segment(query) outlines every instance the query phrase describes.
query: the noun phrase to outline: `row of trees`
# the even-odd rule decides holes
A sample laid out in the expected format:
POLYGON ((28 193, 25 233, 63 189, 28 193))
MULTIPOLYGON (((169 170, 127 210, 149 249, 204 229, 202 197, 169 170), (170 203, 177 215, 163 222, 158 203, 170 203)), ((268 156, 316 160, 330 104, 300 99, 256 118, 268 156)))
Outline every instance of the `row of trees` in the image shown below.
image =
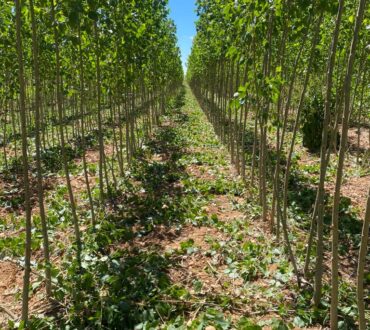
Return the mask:
MULTIPOLYGON (((278 240, 282 234, 297 278, 298 286, 302 285, 302 270, 306 278, 310 280, 311 258, 314 243, 316 241, 314 273, 314 307, 318 308, 322 300, 324 248, 324 223, 325 193, 324 186, 331 157, 339 145, 336 169, 336 180, 332 206, 331 247, 332 260, 331 295, 331 329, 338 329, 338 293, 339 233, 338 224, 341 184, 343 179, 349 125, 370 122, 369 110, 370 102, 368 68, 370 64, 369 34, 370 30, 370 6, 367 0, 349 1, 302 1, 198 0, 198 15, 197 32, 189 60, 188 79, 194 92, 200 101, 221 140, 228 145, 232 160, 243 179, 254 184, 257 180, 263 220, 269 222, 271 231, 276 233, 278 240), (305 109, 321 103, 322 116, 317 126, 311 126, 308 133, 320 136, 320 124, 322 129, 320 156, 320 174, 309 236, 305 266, 301 270, 290 239, 288 190, 292 177, 293 159, 305 109), (251 139, 253 146, 248 146, 251 139), (250 164, 250 171, 245 170, 250 164), (339 142, 338 131, 341 137, 339 142)), ((368 242, 369 212, 366 212, 358 271, 358 301, 360 316, 360 329, 365 329, 363 291, 364 267, 368 242)))
POLYGON ((78 149, 83 165, 84 178, 89 204, 89 213, 92 229, 98 221, 106 198, 117 186, 116 177, 123 174, 125 164, 129 163, 157 122, 167 103, 181 84, 183 76, 174 24, 168 17, 167 0, 132 0, 128 1, 106 0, 14 0, 5 0, 0 3, 0 94, 1 132, 3 179, 8 174, 12 183, 16 184, 17 175, 23 180, 24 206, 26 221, 26 244, 24 274, 22 320, 27 324, 31 261, 31 236, 33 211, 32 186, 37 185, 37 203, 42 226, 46 287, 48 298, 53 295, 48 234, 48 222, 45 201, 44 180, 46 172, 57 169, 60 163, 67 187, 73 223, 77 263, 81 264, 80 255, 83 245, 80 228, 80 213, 71 181, 70 168, 71 153, 78 149), (99 198, 95 201, 89 177, 94 174, 88 170, 86 152, 92 138, 96 138, 99 149, 99 163, 98 170, 99 198), (109 133, 113 138, 112 154, 106 156, 105 137, 109 133), (22 173, 16 173, 17 164, 21 165, 22 173), (31 182, 31 172, 36 173, 36 180, 31 182))

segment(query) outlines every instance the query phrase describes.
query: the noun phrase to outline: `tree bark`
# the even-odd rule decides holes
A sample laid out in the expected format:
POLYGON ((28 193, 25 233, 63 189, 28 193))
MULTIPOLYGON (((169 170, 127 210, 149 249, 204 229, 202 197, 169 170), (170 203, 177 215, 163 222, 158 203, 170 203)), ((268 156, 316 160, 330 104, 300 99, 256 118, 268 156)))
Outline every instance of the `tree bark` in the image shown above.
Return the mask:
MULTIPOLYGON (((317 194, 318 209, 317 214, 317 253, 315 275, 314 306, 317 308, 321 300, 323 267, 324 241, 323 232, 323 220, 324 198, 324 187, 328 162, 326 162, 326 153, 328 141, 328 134, 331 115, 331 96, 333 81, 333 75, 335 64, 336 51, 338 42, 341 21, 344 5, 344 0, 340 0, 332 41, 330 53, 327 70, 326 97, 325 100, 325 110, 322 137, 320 172, 320 179, 317 194)), ((316 215, 314 213, 312 220, 314 224, 316 215)))
POLYGON ((365 308, 364 297, 364 274, 366 262, 366 257, 368 249, 369 228, 370 222, 370 189, 369 189, 367 201, 366 213, 363 225, 362 236, 359 254, 358 268, 357 273, 357 300, 359 312, 359 330, 366 330, 365 308))
POLYGON ((35 140, 36 156, 37 178, 38 201, 40 212, 40 218, 42 227, 43 245, 45 264, 45 285, 47 297, 51 298, 51 269, 49 248, 48 229, 45 209, 44 200, 43 181, 42 176, 43 176, 41 164, 41 150, 40 128, 41 118, 40 113, 41 103, 41 88, 39 66, 39 53, 37 37, 37 30, 34 9, 33 0, 30 0, 30 9, 32 29, 32 42, 34 66, 35 88, 35 140))
POLYGON ((336 182, 334 196, 332 218, 332 278, 330 321, 331 330, 338 330, 338 298, 339 278, 338 273, 339 253, 338 249, 339 243, 339 231, 338 227, 339 223, 339 214, 340 194, 343 175, 344 162, 347 144, 349 119, 350 113, 351 87, 351 83, 358 40, 359 33, 362 23, 366 4, 366 0, 360 0, 357 12, 354 30, 347 67, 343 91, 344 91, 344 106, 342 122, 342 134, 340 146, 339 155, 336 178, 336 182))
POLYGON ((26 214, 26 233, 25 256, 22 299, 22 321, 27 328, 29 309, 29 290, 31 266, 31 225, 32 227, 31 218, 30 187, 29 180, 29 168, 27 146, 27 133, 26 110, 26 96, 23 57, 23 49, 21 33, 22 26, 21 5, 19 0, 15 0, 16 14, 16 43, 18 66, 18 75, 20 91, 19 99, 20 115, 22 155, 23 175, 24 197, 25 201, 24 203, 26 214))
POLYGON ((55 9, 54 0, 51 0, 51 13, 54 30, 55 47, 56 65, 56 87, 57 105, 59 125, 59 133, 60 137, 62 158, 65 174, 69 198, 72 213, 72 217, 73 223, 76 242, 77 254, 77 261, 80 268, 81 265, 81 255, 82 245, 79 226, 75 200, 74 201, 74 196, 70 178, 69 167, 65 147, 64 125, 63 120, 63 110, 62 89, 60 66, 59 39, 56 20, 55 19, 55 9))

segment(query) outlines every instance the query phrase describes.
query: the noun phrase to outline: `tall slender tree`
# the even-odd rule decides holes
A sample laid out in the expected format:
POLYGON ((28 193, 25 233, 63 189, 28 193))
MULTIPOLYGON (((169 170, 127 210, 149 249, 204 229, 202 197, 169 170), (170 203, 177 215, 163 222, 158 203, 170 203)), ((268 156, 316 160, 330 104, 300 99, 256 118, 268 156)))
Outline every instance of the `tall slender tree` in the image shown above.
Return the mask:
POLYGON ((22 306, 22 320, 26 328, 28 323, 29 307, 29 291, 31 267, 31 246, 32 242, 31 231, 32 227, 31 218, 31 206, 30 195, 31 197, 29 178, 29 167, 27 146, 28 146, 27 138, 26 101, 26 87, 24 69, 22 34, 21 35, 22 27, 22 12, 19 0, 15 0, 16 20, 16 42, 18 65, 18 74, 20 97, 19 103, 21 127, 22 153, 23 176, 24 196, 24 202, 26 214, 26 237, 25 252, 24 275, 23 283, 22 306))
POLYGON ((330 323, 331 329, 334 330, 338 329, 338 313, 339 279, 338 269, 339 267, 339 256, 338 252, 339 244, 339 230, 338 226, 340 197, 341 188, 343 177, 345 155, 347 144, 350 111, 351 89, 352 77, 359 35, 365 10, 366 0, 360 0, 359 3, 356 16, 349 57, 346 70, 346 74, 343 88, 344 96, 344 106, 342 122, 342 130, 336 177, 336 181, 333 204, 332 219, 332 276, 330 323))

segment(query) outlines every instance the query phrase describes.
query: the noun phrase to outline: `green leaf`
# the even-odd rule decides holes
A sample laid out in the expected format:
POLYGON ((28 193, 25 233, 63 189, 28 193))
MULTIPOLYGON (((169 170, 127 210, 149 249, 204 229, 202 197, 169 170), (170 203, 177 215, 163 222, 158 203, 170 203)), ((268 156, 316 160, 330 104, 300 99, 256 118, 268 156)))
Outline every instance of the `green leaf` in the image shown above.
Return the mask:
POLYGON ((305 327, 306 325, 306 323, 298 316, 296 316, 293 321, 293 324, 298 327, 301 328, 305 327))
POLYGON ((252 321, 244 317, 243 317, 238 321, 237 325, 237 329, 240 330, 262 330, 262 327, 256 324, 252 321))

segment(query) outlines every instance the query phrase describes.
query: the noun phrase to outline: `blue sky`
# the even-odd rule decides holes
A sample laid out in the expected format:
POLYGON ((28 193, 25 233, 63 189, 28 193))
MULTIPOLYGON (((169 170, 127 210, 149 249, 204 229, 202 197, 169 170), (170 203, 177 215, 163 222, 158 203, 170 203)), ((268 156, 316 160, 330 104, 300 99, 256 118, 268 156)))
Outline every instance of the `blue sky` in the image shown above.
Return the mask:
POLYGON ((185 67, 186 62, 191 50, 192 40, 196 33, 195 24, 197 17, 195 11, 196 7, 195 4, 196 0, 169 0, 170 16, 174 20, 177 27, 177 32, 179 45, 181 50, 183 66, 185 67))

